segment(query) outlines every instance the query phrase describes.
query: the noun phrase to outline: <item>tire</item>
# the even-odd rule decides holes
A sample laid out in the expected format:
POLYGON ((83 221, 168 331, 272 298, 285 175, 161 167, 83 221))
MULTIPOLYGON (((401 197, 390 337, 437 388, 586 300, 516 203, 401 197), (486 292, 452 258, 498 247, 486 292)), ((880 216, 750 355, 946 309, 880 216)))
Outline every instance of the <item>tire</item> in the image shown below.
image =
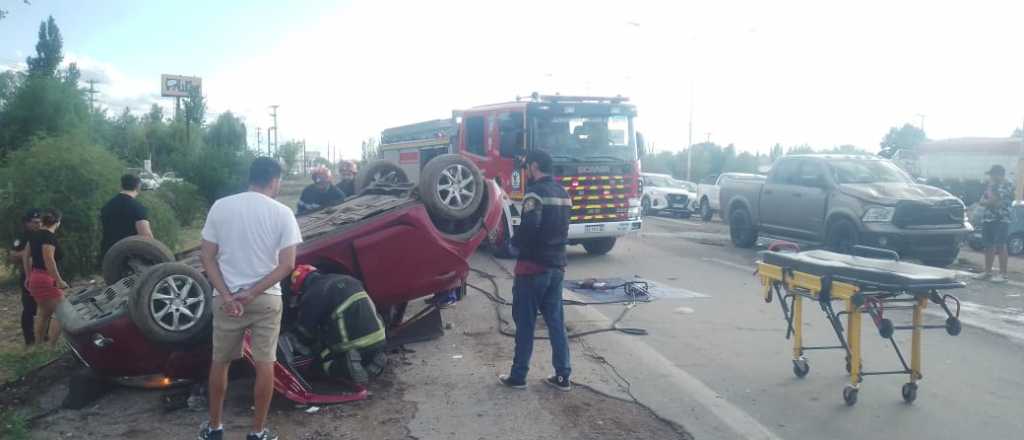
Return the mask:
POLYGON ((859 234, 854 223, 846 219, 838 219, 829 225, 825 240, 827 249, 834 252, 846 254, 852 254, 853 249, 859 242, 859 234))
POLYGON ((395 163, 385 160, 376 160, 371 162, 365 167, 358 171, 354 182, 356 195, 360 193, 365 189, 376 183, 407 183, 409 180, 405 172, 395 163))
POLYGON ((730 238, 734 245, 739 248, 751 248, 756 244, 758 234, 752 223, 751 217, 746 208, 735 208, 730 214, 729 223, 730 238))
POLYGON ((148 267, 163 263, 173 262, 175 258, 173 253, 166 245, 155 239, 139 236, 129 236, 115 243, 102 258, 102 272, 104 281, 110 286, 123 278, 135 274, 144 272, 148 267))
POLYGON ((944 268, 953 264, 958 260, 959 248, 952 248, 948 254, 940 255, 934 255, 927 258, 922 258, 922 261, 925 265, 944 268))
POLYGON ((128 302, 128 309, 130 317, 146 338, 154 342, 166 344, 186 344, 210 338, 212 330, 213 303, 212 288, 206 279, 198 270, 181 263, 172 262, 155 265, 143 273, 128 302))
POLYGON ((468 219, 476 213, 485 196, 484 180, 481 172, 472 162, 457 154, 445 154, 431 159, 422 170, 418 190, 421 199, 430 214, 438 219, 459 221, 468 219))
POLYGON ((601 238, 597 238, 581 240, 581 243, 589 255, 605 255, 611 251, 616 243, 616 237, 603 237, 601 238))
POLYGON ((700 209, 701 219, 706 222, 711 221, 714 213, 710 206, 709 202, 707 198, 703 198, 700 202, 700 209))
POLYGON ((1018 256, 1024 254, 1024 234, 1017 233, 1010 236, 1007 246, 1008 253, 1011 255, 1018 256))

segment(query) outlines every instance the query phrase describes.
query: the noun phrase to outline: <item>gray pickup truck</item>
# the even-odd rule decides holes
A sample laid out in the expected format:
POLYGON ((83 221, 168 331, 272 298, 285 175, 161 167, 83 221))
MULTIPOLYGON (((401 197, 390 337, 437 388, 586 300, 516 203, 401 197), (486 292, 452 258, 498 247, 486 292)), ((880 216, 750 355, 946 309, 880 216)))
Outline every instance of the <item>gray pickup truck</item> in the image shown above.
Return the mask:
POLYGON ((781 158, 773 166, 765 180, 739 180, 726 182, 720 190, 720 203, 725 221, 729 222, 731 239, 737 247, 753 247, 759 236, 782 239, 825 247, 831 250, 848 253, 858 244, 894 250, 903 257, 920 259, 926 264, 945 267, 956 261, 961 241, 973 230, 965 215, 965 207, 961 200, 938 188, 918 184, 891 161, 870 156, 824 155, 793 155, 781 158))

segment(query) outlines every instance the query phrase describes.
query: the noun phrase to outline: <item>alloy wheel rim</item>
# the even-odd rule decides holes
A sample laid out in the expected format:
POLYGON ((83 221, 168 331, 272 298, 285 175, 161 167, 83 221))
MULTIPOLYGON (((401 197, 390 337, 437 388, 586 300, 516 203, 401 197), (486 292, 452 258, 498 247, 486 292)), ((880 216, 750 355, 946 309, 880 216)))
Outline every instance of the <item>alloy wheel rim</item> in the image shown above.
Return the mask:
POLYGON ((171 275, 157 282, 150 296, 150 313, 156 323, 162 328, 169 331, 178 332, 185 331, 195 326, 205 310, 206 300, 202 287, 190 277, 183 275, 171 275))
POLYGON ((460 164, 453 164, 443 169, 440 175, 436 190, 440 201, 447 206, 457 210, 461 210, 467 208, 473 201, 476 196, 475 178, 468 168, 460 164))

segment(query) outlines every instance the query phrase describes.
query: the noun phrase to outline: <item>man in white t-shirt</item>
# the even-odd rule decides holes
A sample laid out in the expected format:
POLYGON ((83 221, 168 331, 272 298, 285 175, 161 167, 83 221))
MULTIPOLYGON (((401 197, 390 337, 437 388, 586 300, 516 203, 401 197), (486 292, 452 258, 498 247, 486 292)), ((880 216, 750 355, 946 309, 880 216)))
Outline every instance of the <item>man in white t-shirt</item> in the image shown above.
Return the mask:
POLYGON ((273 372, 283 307, 279 282, 294 269, 296 248, 303 238, 292 210, 274 199, 279 193, 282 168, 278 161, 268 158, 258 158, 251 165, 249 175, 249 191, 220 199, 211 207, 202 231, 201 260, 207 276, 215 290, 213 308, 213 353, 209 379, 209 421, 202 426, 199 439, 222 440, 224 432, 221 418, 230 363, 243 356, 243 337, 246 329, 250 331, 252 355, 256 365, 256 380, 254 388, 255 405, 253 428, 246 440, 277 440, 276 436, 264 425, 273 392, 273 372))

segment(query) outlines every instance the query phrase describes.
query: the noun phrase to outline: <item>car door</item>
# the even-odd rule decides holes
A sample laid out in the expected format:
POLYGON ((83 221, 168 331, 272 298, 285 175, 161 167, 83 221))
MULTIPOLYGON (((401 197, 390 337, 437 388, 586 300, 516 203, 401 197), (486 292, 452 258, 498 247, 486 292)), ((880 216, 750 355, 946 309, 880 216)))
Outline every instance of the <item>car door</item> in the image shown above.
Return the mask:
POLYGON ((761 228, 767 233, 791 236, 795 228, 792 225, 793 212, 790 205, 794 199, 792 195, 795 190, 794 179, 799 170, 801 159, 782 159, 775 164, 764 184, 761 192, 759 210, 761 228))
POLYGON ((829 192, 826 166, 822 161, 812 159, 801 161, 791 189, 792 202, 790 206, 791 217, 788 221, 792 222, 794 234, 796 238, 812 241, 821 241, 824 236, 824 223, 829 192))

